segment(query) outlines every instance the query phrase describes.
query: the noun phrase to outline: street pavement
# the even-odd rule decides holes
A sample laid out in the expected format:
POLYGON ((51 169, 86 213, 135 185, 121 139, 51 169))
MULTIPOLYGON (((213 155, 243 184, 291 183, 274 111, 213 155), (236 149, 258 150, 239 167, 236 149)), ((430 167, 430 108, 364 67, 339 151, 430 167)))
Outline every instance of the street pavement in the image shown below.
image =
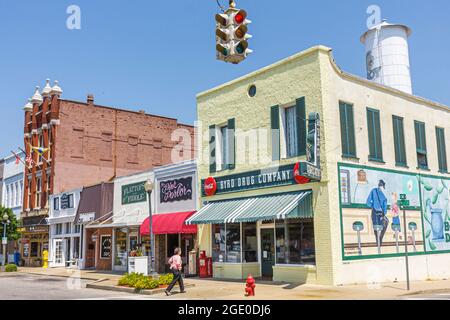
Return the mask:
POLYGON ((155 299, 155 297, 144 296, 140 295, 124 293, 119 293, 110 291, 91 289, 86 288, 86 283, 93 281, 69 278, 41 275, 13 273, 14 274, 0 274, 0 300, 92 300, 130 300, 155 299))
POLYGON ((86 284, 92 284, 99 283, 103 286, 115 288, 121 275, 116 273, 104 273, 95 271, 77 270, 70 270, 62 268, 51 269, 33 268, 20 268, 19 272, 10 274, 0 272, 0 299, 57 299, 110 300, 123 299, 146 300, 162 299, 191 300, 204 300, 208 299, 219 300, 301 300, 430 300, 450 300, 450 280, 411 282, 411 291, 407 292, 405 283, 393 283, 341 286, 334 287, 330 286, 308 285, 278 283, 256 280, 256 297, 244 297, 245 281, 232 281, 194 278, 186 278, 185 282, 196 286, 187 289, 187 293, 177 294, 179 288, 175 286, 174 295, 167 297, 162 293, 151 295, 147 295, 96 289, 92 288, 86 288, 86 284))

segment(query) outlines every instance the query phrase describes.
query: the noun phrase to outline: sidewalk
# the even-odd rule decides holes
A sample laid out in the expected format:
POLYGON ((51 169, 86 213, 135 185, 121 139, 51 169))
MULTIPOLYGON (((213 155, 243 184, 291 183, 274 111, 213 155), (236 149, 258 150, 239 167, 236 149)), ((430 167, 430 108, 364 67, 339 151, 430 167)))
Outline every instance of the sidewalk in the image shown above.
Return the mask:
MULTIPOLYGON (((411 282, 411 290, 407 292, 405 283, 387 283, 371 285, 353 285, 336 287, 315 285, 304 285, 280 283, 274 283, 266 281, 256 281, 256 297, 244 297, 245 281, 233 281, 192 278, 188 278, 184 281, 190 284, 190 288, 181 296, 176 295, 170 298, 227 300, 285 300, 368 300, 389 300, 405 298, 409 295, 426 293, 443 292, 450 292, 450 280, 411 282)), ((106 290, 115 287, 122 274, 107 272, 58 268, 49 269, 35 268, 19 268, 19 273, 66 277, 75 277, 79 275, 82 279, 92 280, 88 287, 106 290)))

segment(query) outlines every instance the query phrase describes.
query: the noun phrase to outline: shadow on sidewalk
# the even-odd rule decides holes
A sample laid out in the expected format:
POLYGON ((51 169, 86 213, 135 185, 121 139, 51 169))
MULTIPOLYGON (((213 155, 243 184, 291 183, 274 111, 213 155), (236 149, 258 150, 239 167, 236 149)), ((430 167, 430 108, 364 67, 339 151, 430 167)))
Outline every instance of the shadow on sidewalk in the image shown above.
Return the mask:
MULTIPOLYGON (((282 287, 282 289, 291 290, 299 287, 305 285, 305 283, 291 283, 278 281, 274 281, 270 279, 266 278, 255 278, 256 285, 260 284, 263 285, 282 287)), ((246 281, 245 279, 225 279, 207 278, 193 277, 185 278, 187 279, 191 279, 200 281, 211 282, 236 283, 237 283, 245 285, 246 281)))

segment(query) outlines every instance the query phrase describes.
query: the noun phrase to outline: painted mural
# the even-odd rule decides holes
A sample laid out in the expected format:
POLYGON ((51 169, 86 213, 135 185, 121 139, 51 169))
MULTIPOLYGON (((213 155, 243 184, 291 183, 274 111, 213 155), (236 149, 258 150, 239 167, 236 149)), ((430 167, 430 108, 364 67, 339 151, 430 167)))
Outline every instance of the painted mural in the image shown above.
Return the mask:
POLYGON ((446 180, 438 178, 424 177, 420 177, 423 206, 422 210, 424 221, 425 243, 425 248, 427 252, 450 251, 450 180, 446 180))
POLYGON ((404 253, 404 245, 406 236, 409 252, 419 252, 424 250, 419 179, 414 175, 365 167, 341 164, 339 168, 340 194, 343 244, 344 258, 399 254, 404 253), (402 196, 406 195, 409 205, 405 207, 407 227, 404 231, 403 211, 399 207, 398 202, 402 196))

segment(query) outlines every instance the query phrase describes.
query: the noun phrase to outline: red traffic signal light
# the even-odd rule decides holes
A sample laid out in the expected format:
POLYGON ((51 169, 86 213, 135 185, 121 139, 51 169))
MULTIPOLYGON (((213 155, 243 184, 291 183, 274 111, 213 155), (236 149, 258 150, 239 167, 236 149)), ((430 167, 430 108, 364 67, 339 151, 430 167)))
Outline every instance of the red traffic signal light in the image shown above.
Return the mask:
POLYGON ((234 15, 234 19, 235 23, 240 24, 244 23, 244 22, 247 17, 247 12, 244 10, 240 10, 234 15))

